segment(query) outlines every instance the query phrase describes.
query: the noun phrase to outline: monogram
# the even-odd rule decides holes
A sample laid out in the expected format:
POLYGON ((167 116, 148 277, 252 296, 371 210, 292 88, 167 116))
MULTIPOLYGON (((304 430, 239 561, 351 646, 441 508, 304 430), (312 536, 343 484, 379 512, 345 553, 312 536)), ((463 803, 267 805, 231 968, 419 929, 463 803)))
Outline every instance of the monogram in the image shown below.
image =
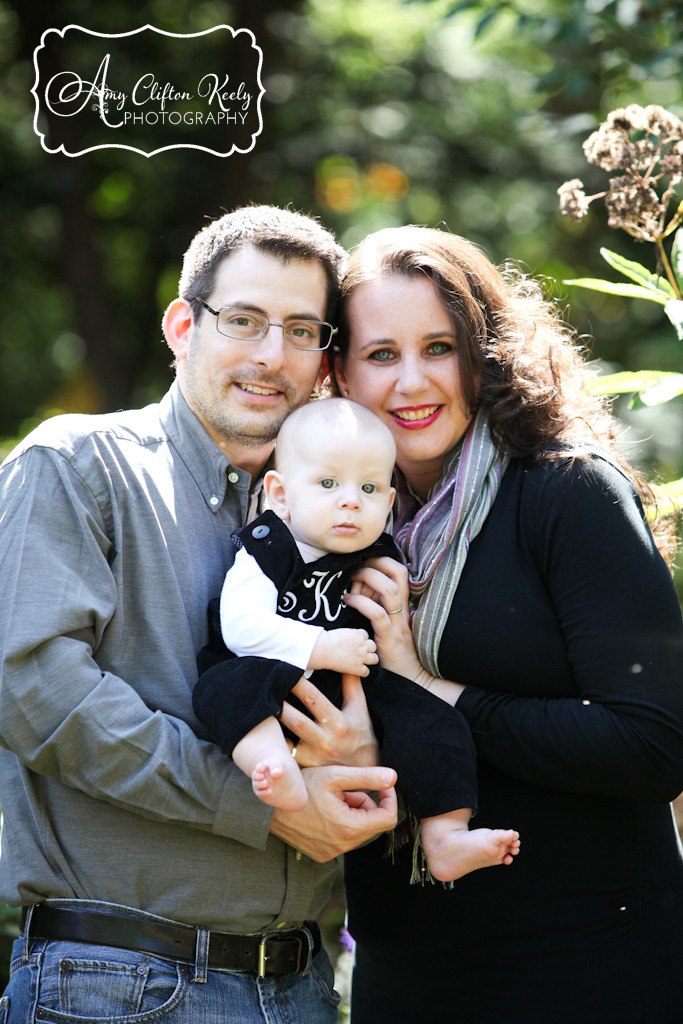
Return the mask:
POLYGON ((282 596, 277 609, 280 613, 303 622, 312 622, 322 615, 327 622, 336 622, 344 607, 340 599, 344 591, 333 585, 342 577, 342 571, 334 572, 314 570, 310 576, 303 579, 300 585, 309 592, 301 593, 298 600, 296 593, 288 591, 282 596))

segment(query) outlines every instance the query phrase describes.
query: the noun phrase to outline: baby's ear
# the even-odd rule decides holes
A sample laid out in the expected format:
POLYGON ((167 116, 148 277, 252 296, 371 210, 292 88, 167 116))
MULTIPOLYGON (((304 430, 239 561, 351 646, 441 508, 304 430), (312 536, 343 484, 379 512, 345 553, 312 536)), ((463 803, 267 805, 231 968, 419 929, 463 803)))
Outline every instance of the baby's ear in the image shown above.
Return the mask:
POLYGON ((269 470, 264 477, 264 488, 269 508, 282 520, 287 520, 289 515, 285 490, 284 480, 280 473, 274 470, 269 470))
POLYGON ((390 493, 389 512, 393 508, 394 502, 396 495, 396 489, 392 487, 390 489, 390 493))

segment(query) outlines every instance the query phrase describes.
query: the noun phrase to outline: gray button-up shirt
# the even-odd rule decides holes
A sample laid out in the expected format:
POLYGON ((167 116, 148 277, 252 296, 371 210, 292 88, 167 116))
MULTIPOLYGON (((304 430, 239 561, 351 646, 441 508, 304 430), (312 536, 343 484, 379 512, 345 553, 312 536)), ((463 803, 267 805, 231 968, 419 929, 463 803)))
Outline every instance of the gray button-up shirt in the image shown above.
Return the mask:
POLYGON ((98 417, 70 416, 47 420, 10 455, 0 470, 0 768, 0 803, 3 813, 0 856, 0 897, 12 905, 56 897, 106 900, 218 930, 245 932, 316 917, 326 900, 337 865, 318 865, 268 833, 272 811, 253 796, 249 779, 215 746, 205 740, 191 709, 191 691, 197 676, 196 655, 207 639, 207 603, 218 594, 233 556, 230 534, 248 518, 250 475, 230 465, 188 407, 176 383, 158 406, 98 417))

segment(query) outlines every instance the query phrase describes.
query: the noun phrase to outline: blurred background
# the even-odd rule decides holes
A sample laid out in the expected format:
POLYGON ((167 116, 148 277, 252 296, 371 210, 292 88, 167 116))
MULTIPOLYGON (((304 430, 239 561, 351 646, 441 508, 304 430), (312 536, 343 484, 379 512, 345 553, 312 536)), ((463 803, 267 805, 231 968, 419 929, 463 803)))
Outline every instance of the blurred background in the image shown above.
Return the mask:
MULTIPOLYGON (((585 163, 581 143, 611 109, 631 103, 662 105, 683 118, 683 6, 666 0, 501 0, 235 0, 144 0, 134 6, 121 0, 62 0, 0 1, 0 186, 2 193, 0 248, 5 277, 0 300, 0 454, 4 453, 38 421, 59 411, 94 412, 144 404, 161 396, 171 382, 170 355, 161 338, 160 315, 176 293, 182 253, 205 219, 250 201, 287 205, 317 215, 350 247, 372 229, 409 222, 445 227, 479 242, 496 263, 510 258, 544 279, 593 356, 611 369, 683 370, 683 346, 657 304, 566 287, 562 278, 614 276, 598 255, 601 244, 655 268, 653 247, 608 229, 604 207, 597 201, 583 220, 574 223, 559 215, 557 189, 568 178, 581 177, 588 193, 602 191, 608 175, 585 163), (33 129, 33 54, 45 29, 74 23, 105 34, 125 32, 147 24, 175 33, 195 33, 221 24, 251 29, 263 53, 263 129, 251 153, 224 158, 186 149, 149 157, 111 148, 74 158, 44 153, 33 129)), ((683 397, 663 406, 631 412, 623 399, 618 407, 629 423, 629 455, 666 481, 682 476, 683 397)))

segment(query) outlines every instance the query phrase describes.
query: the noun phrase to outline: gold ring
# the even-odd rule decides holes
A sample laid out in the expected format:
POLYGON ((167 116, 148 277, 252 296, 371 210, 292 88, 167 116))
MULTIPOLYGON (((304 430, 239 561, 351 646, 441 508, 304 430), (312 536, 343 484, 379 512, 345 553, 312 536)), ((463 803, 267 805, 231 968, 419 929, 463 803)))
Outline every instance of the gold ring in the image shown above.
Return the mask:
POLYGON ((296 759, 297 751, 297 747, 296 745, 292 747, 291 754, 294 759, 296 759))
POLYGON ((387 614, 392 615, 396 614, 402 611, 404 607, 402 603, 399 608, 392 611, 387 611, 387 614))

